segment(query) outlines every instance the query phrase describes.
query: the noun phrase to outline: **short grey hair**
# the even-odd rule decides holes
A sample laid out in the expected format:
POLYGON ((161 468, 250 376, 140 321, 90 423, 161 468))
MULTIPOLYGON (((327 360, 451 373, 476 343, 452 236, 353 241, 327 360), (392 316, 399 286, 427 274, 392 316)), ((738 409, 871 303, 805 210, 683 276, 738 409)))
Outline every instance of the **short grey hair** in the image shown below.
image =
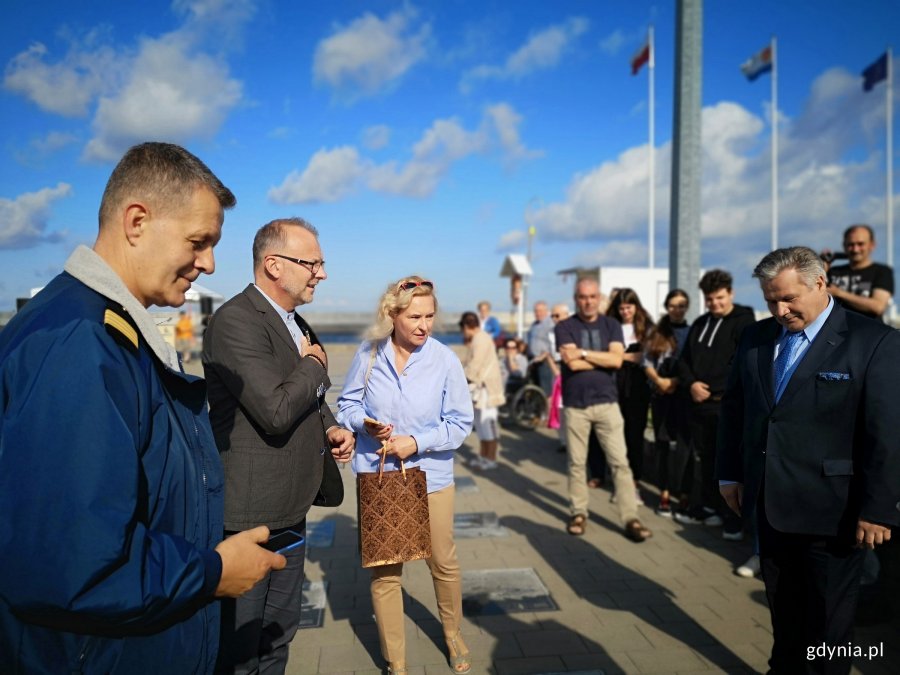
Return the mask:
POLYGON ((130 148, 118 163, 109 178, 102 197, 98 217, 100 227, 115 220, 116 212, 131 200, 144 201, 162 213, 171 213, 186 206, 199 188, 206 188, 210 190, 223 210, 233 208, 236 203, 235 196, 201 160, 182 147, 170 143, 148 142, 130 148))
POLYGON ((261 227, 256 234, 253 243, 253 270, 259 269, 265 257, 270 250, 283 248, 286 244, 285 228, 292 226, 300 227, 311 233, 314 237, 318 238, 318 232, 316 228, 304 219, 297 217, 290 217, 273 220, 261 227))
POLYGON ((824 263, 816 252, 806 246, 798 246, 774 250, 765 256, 754 269, 752 276, 762 282, 769 282, 786 269, 794 269, 804 284, 809 288, 815 287, 816 278, 827 276, 824 263))

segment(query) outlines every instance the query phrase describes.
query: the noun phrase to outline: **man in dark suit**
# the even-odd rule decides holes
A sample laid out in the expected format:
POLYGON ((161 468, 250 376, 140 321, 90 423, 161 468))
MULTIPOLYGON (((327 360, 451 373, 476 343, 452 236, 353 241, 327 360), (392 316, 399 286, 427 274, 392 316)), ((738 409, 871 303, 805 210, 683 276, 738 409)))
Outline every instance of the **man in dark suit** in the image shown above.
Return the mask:
POLYGON ((764 257, 754 271, 773 317, 745 329, 723 400, 716 467, 722 494, 731 509, 748 516, 756 505, 763 576, 772 617, 774 644, 770 661, 771 673, 850 672, 851 659, 845 657, 851 638, 864 550, 890 540, 891 527, 900 523, 900 437, 895 430, 900 411, 897 383, 900 372, 900 334, 885 325, 839 307, 828 293, 824 266, 816 253, 804 246, 776 250, 764 257), (836 649, 832 658, 817 656, 812 650, 821 645, 836 649))
MULTIPOLYGON (((327 277, 315 227, 300 218, 273 220, 258 231, 253 243, 254 283, 222 306, 211 319, 204 338, 203 363, 209 389, 210 417, 225 471, 225 531, 246 530, 244 523, 266 524, 274 536, 289 528, 305 535, 306 515, 318 492, 323 476, 324 453, 329 450, 338 461, 348 462, 354 444, 351 432, 339 426, 323 398, 329 385, 327 356, 312 330, 294 309, 313 300, 317 284, 327 277)), ((283 673, 287 664, 289 644, 299 624, 305 546, 285 552, 288 563, 284 569, 270 574, 239 601, 223 606, 222 638, 217 672, 283 673)))

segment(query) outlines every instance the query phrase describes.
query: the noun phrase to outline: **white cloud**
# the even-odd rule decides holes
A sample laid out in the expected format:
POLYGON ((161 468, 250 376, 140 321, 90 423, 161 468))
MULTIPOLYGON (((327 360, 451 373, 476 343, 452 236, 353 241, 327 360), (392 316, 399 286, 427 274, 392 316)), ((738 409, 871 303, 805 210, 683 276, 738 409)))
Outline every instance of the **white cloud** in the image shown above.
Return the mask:
MULTIPOLYGON (((863 94, 857 77, 840 68, 823 72, 812 84, 804 111, 796 120, 780 115, 779 138, 779 244, 836 248, 842 229, 851 222, 870 222, 880 234, 885 226, 883 148, 884 99, 863 94)), ((770 125, 756 114, 733 102, 722 102, 702 110, 702 264, 707 267, 721 264, 743 278, 770 246, 771 220, 770 125)), ((546 205, 528 214, 542 241, 604 241, 604 247, 583 259, 581 263, 640 264, 646 259, 648 147, 644 145, 625 149, 619 156, 572 178, 563 201, 546 205)), ((665 143, 656 152, 656 212, 657 252, 663 251, 669 226, 671 143, 665 143)))
POLYGON ((629 37, 621 29, 617 29, 600 40, 599 46, 602 51, 609 55, 614 56, 620 53, 624 45, 629 41, 629 37))
POLYGON ((551 26, 531 36, 524 45, 508 56, 503 65, 479 65, 465 73, 460 86, 463 91, 468 91, 476 81, 494 79, 498 80, 519 79, 539 70, 545 70, 556 67, 569 47, 577 38, 588 30, 590 24, 587 19, 580 17, 572 17, 562 24, 551 26))
POLYGON ((83 155, 86 159, 115 160, 130 145, 148 138, 184 142, 194 138, 208 138, 216 133, 230 110, 241 101, 242 84, 231 77, 223 54, 237 45, 244 25, 255 12, 255 0, 174 0, 173 9, 184 17, 182 25, 173 31, 158 37, 144 37, 136 46, 114 47, 102 27, 88 32, 81 38, 70 38, 70 48, 64 57, 52 63, 46 45, 37 42, 13 58, 5 68, 4 87, 24 96, 46 111, 66 116, 87 116, 93 113, 92 127, 94 136, 84 148, 83 155), (213 45, 215 56, 203 49, 206 44, 213 45))
POLYGON ((63 132, 53 131, 40 138, 33 139, 30 143, 31 149, 40 155, 46 155, 51 154, 73 143, 77 142, 78 138, 73 134, 63 132))
POLYGON ((497 252, 506 252, 522 248, 527 242, 527 233, 523 230, 513 230, 505 233, 501 236, 497 246, 497 252))
POLYGON ((362 143, 367 149, 374 150, 382 149, 390 143, 391 131, 389 127, 385 125, 374 125, 364 129, 362 137, 362 143))
POLYGON ((68 117, 82 117, 88 114, 91 104, 99 94, 113 87, 120 73, 119 63, 113 50, 108 47, 100 47, 92 50, 75 44, 63 59, 56 63, 47 63, 48 49, 43 43, 34 43, 29 48, 15 56, 6 66, 3 84, 6 89, 24 96, 43 110, 68 117))
POLYGON ((280 186, 269 191, 268 195, 271 200, 279 204, 334 202, 350 193, 365 170, 365 164, 354 147, 345 146, 328 151, 322 149, 314 155, 303 172, 293 172, 287 176, 280 186))
POLYGON ((33 247, 41 243, 60 241, 64 233, 45 233, 52 203, 57 200, 70 195, 72 191, 71 185, 60 183, 54 188, 44 188, 36 192, 25 193, 12 200, 0 197, 0 249, 21 249, 33 247))
POLYGON ((374 95, 390 83, 400 78, 426 56, 426 45, 431 31, 429 23, 416 23, 417 13, 410 5, 382 19, 370 13, 365 14, 344 27, 338 27, 333 35, 321 41, 316 48, 313 66, 314 81, 331 87, 338 93, 351 100, 364 96, 374 95))
POLYGON ((139 140, 150 139, 184 142, 192 138, 208 138, 214 135, 223 122, 227 114, 241 100, 242 86, 240 82, 229 77, 227 65, 205 54, 192 54, 188 43, 177 35, 171 34, 158 40, 147 39, 143 42, 125 86, 113 96, 101 98, 93 124, 95 136, 86 146, 84 154, 87 159, 115 160, 131 145, 139 140))
POLYGON ((619 267, 626 266, 642 266, 647 264, 647 247, 646 240, 609 240, 601 248, 584 252, 575 257, 575 266, 588 267, 610 265, 619 267))
POLYGON ((350 193, 361 180, 371 191, 414 198, 425 198, 433 194, 442 178, 456 162, 471 156, 498 153, 506 165, 541 154, 527 148, 521 140, 518 130, 521 118, 511 106, 502 103, 487 108, 478 127, 469 131, 455 118, 435 120, 412 147, 412 157, 405 163, 394 160, 379 164, 361 157, 353 146, 318 151, 303 172, 293 171, 280 185, 269 192, 270 199, 282 203, 306 203, 322 201, 335 201, 350 193))
POLYGON ((542 156, 543 152, 527 149, 520 138, 519 128, 522 118, 509 104, 501 103, 487 108, 486 115, 492 124, 498 140, 503 151, 504 159, 507 164, 513 164, 521 160, 531 159, 542 156))

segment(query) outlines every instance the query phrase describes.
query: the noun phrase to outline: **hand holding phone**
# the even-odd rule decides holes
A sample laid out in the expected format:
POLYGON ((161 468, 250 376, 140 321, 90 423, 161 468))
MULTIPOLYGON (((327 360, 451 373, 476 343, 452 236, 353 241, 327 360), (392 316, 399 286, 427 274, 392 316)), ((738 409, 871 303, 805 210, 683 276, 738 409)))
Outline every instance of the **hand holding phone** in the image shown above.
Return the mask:
POLYGON ((270 551, 280 554, 284 554, 285 552, 301 546, 305 540, 303 536, 292 530, 286 530, 270 537, 268 541, 259 545, 270 551))
POLYGON ((364 417, 364 423, 367 433, 372 437, 385 442, 390 436, 393 429, 392 425, 384 423, 370 417, 364 417))

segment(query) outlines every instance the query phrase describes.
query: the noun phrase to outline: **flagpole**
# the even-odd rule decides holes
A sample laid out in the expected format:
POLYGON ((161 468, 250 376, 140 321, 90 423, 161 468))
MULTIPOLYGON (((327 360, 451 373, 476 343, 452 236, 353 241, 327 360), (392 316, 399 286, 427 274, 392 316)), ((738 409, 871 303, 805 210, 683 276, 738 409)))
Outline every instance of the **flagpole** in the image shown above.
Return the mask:
POLYGON ((772 35, 770 44, 772 64, 771 89, 772 111, 771 154, 771 204, 772 212, 771 235, 771 250, 776 250, 778 246, 778 110, 777 87, 777 76, 778 70, 777 63, 776 36, 772 35))
POLYGON ((893 108, 892 99, 893 79, 892 50, 888 46, 887 53, 886 119, 887 133, 886 137, 887 147, 886 155, 887 167, 886 173, 887 187, 886 206, 887 212, 886 216, 887 236, 887 265, 893 267, 894 246, 893 241, 893 135, 892 131, 893 123, 893 108))
POLYGON ((649 261, 649 268, 653 270, 655 263, 655 156, 654 120, 655 116, 654 89, 655 55, 654 32, 652 23, 648 29, 649 59, 648 85, 649 89, 649 165, 648 169, 649 177, 649 187, 648 192, 649 198, 648 239, 649 261))

